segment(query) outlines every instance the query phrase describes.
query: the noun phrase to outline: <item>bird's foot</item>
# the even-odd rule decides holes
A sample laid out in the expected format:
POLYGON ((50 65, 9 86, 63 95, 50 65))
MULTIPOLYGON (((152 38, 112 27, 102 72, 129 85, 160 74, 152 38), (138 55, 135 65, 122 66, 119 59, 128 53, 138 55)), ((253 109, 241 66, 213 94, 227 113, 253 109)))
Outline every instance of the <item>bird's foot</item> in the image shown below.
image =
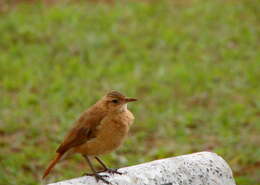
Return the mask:
POLYGON ((104 171, 107 172, 111 174, 117 174, 122 175, 123 173, 118 171, 118 169, 117 169, 108 168, 104 171))
POLYGON ((103 178, 110 177, 107 175, 101 175, 97 173, 85 173, 82 175, 89 176, 94 176, 97 182, 100 180, 107 184, 110 184, 110 182, 103 178))
POLYGON ((110 182, 105 179, 104 178, 104 177, 108 177, 108 175, 104 175, 96 174, 94 175, 97 182, 100 180, 107 184, 110 184, 110 182))
MULTIPOLYGON (((95 173, 83 173, 83 176, 95 176, 95 173)), ((95 172, 98 174, 101 173, 106 172, 106 170, 103 170, 95 172)), ((104 175, 107 177, 108 177, 108 175, 104 175)))

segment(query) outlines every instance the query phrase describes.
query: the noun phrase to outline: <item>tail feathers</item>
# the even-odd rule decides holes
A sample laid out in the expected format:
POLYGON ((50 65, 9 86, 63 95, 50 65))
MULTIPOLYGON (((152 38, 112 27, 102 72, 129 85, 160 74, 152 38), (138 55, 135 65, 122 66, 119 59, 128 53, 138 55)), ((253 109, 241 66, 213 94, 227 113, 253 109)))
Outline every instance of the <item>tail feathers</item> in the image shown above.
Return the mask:
POLYGON ((63 154, 59 153, 57 153, 56 157, 51 161, 47 169, 46 169, 42 178, 44 179, 50 172, 52 169, 60 159, 61 158, 63 154))

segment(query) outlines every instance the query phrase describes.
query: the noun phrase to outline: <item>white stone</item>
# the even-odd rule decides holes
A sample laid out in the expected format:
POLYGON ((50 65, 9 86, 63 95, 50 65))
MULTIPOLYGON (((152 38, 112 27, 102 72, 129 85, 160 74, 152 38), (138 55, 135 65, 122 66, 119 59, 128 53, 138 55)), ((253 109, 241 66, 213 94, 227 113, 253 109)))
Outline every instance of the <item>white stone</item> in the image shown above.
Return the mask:
MULTIPOLYGON (((110 177, 106 179, 113 185, 235 185, 231 169, 225 161, 221 157, 214 153, 208 152, 201 152, 192 154, 169 158, 154 161, 134 166, 119 169, 120 172, 126 172, 122 175, 110 175, 110 177)), ((73 179, 50 184, 48 185, 104 185, 106 184, 100 181, 97 183, 94 177, 85 176, 73 179)))

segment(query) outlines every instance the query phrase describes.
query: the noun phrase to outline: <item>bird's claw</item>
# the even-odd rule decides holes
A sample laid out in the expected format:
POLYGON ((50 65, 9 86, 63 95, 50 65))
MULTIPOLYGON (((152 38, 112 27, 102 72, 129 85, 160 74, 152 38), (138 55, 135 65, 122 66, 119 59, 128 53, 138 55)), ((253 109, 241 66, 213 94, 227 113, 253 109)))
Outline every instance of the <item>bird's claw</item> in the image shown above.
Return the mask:
MULTIPOLYGON (((83 173, 83 176, 95 176, 95 173, 83 173)), ((107 175, 101 175, 104 177, 110 177, 107 175)), ((96 172, 98 173, 102 173, 104 171, 99 171, 101 172, 96 172)))
POLYGON ((110 182, 103 178, 109 177, 109 175, 103 175, 102 173, 102 175, 98 173, 106 172, 110 174, 117 174, 121 175, 125 173, 123 173, 118 171, 118 169, 107 168, 107 169, 100 171, 99 171, 95 173, 85 173, 82 175, 87 176, 94 176, 97 182, 100 180, 107 184, 111 184, 110 182))
POLYGON ((100 180, 107 184, 110 184, 110 182, 105 179, 104 178, 104 177, 108 177, 108 175, 104 175, 96 174, 94 175, 97 182, 100 180))
POLYGON ((118 171, 118 169, 116 169, 108 168, 108 170, 107 168, 105 172, 107 172, 111 174, 117 174, 122 175, 123 173, 118 171))
POLYGON ((111 183, 103 178, 110 177, 107 175, 101 175, 97 173, 85 173, 82 175, 87 176, 94 176, 97 182, 100 180, 102 180, 104 183, 109 184, 111 183))

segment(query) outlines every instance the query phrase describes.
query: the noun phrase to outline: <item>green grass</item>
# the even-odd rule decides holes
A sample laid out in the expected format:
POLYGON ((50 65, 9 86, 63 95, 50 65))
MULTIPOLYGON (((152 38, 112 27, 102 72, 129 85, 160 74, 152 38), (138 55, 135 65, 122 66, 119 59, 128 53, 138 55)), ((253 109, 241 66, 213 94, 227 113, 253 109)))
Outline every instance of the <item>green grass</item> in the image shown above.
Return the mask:
MULTIPOLYGON (((0 15, 0 181, 0 185, 40 184, 41 175, 54 154, 57 147, 70 127, 81 112, 92 104, 109 90, 114 89, 121 91, 130 96, 135 97, 141 100, 129 106, 136 118, 129 137, 124 145, 117 152, 103 157, 110 166, 121 167, 161 158, 200 151, 211 150, 222 156, 230 165, 234 171, 237 184, 248 185, 260 183, 259 161, 260 157, 260 87, 259 83, 260 77, 260 5, 257 0, 215 1, 196 1, 183 3, 142 3, 126 2, 114 5, 86 3, 78 4, 63 4, 47 7, 39 4, 31 5, 21 5, 0 15)), ((50 175, 48 181, 52 182, 79 176, 88 170, 83 159, 79 156, 60 163, 50 175)))

